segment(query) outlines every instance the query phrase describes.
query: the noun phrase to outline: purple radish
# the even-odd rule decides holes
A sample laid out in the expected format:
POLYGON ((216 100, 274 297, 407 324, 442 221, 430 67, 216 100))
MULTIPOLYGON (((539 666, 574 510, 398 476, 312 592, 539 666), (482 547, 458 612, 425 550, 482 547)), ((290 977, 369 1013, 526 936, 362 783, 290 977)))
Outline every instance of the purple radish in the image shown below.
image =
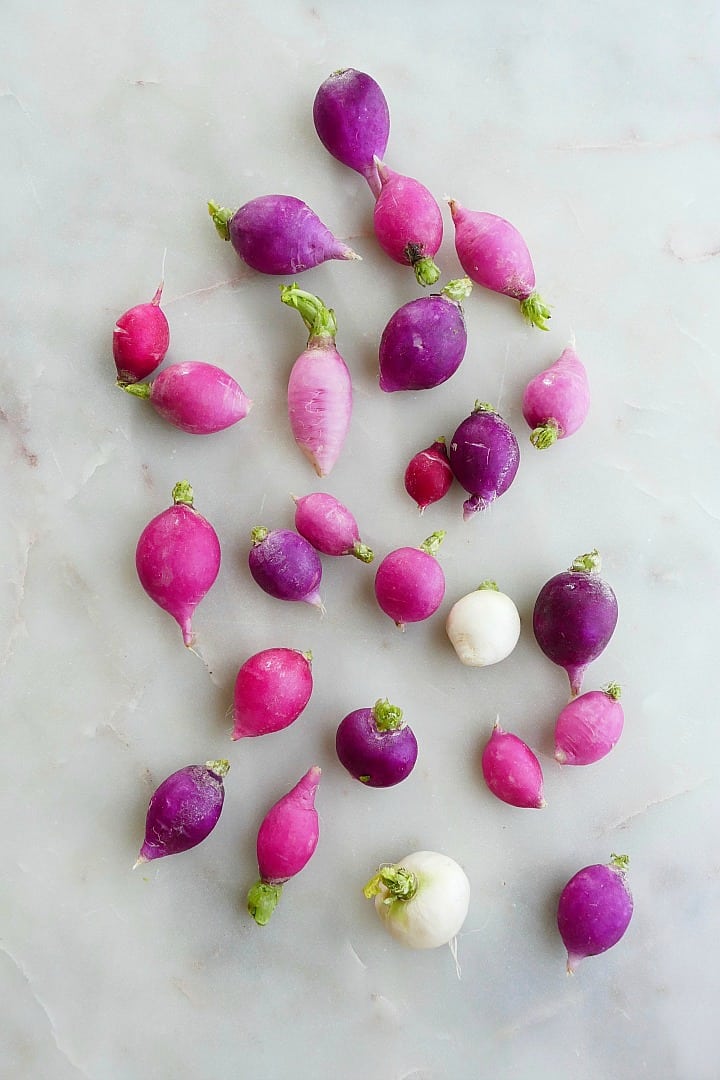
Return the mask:
POLYGON ((620 703, 621 689, 618 684, 612 683, 601 690, 587 692, 571 700, 562 710, 557 719, 555 729, 555 757, 560 764, 575 765, 589 765, 608 755, 620 738, 624 724, 624 712, 620 703))
POLYGON ((123 385, 125 391, 139 398, 146 399, 160 416, 174 426, 190 434, 207 435, 226 429, 246 417, 252 406, 252 402, 233 378, 219 367, 203 362, 186 362, 167 366, 152 382, 123 385))
POLYGON ((406 491, 417 504, 421 515, 427 507, 443 498, 449 490, 454 479, 448 456, 444 437, 439 437, 431 445, 415 454, 405 470, 404 483, 406 491))
POLYGON ((312 655, 287 648, 270 648, 254 654, 241 667, 236 678, 234 690, 232 739, 237 740, 246 737, 255 737, 281 730, 294 723, 308 704, 314 686, 311 667, 312 655))
POLYGON ((260 879, 249 891, 247 901, 248 911, 259 925, 266 925, 279 901, 284 884, 303 869, 315 851, 319 835, 319 822, 314 803, 321 775, 321 767, 313 766, 291 790, 272 806, 261 823, 257 838, 257 857, 260 879))
POLYGON ((567 970, 571 975, 584 958, 601 954, 616 944, 625 934, 633 915, 633 899, 626 880, 626 873, 629 863, 628 855, 613 855, 609 864, 598 864, 587 866, 574 875, 562 890, 557 909, 557 923, 559 932, 567 951, 567 970))
POLYGON ((548 658, 567 672, 573 697, 579 695, 586 669, 603 651, 612 637, 618 618, 618 604, 613 590, 600 576, 601 562, 598 550, 577 557, 569 569, 551 578, 542 588, 536 600, 533 613, 533 629, 538 645, 548 658))
POLYGON ((449 450, 449 460, 454 475, 471 497, 463 503, 463 518, 467 521, 477 512, 485 509, 509 488, 517 473, 520 457, 517 439, 506 421, 488 403, 476 402, 473 412, 459 425, 452 437, 449 450))
POLYGON ((293 364, 288 384, 288 412, 291 429, 296 443, 321 477, 328 475, 338 459, 350 427, 353 397, 350 373, 335 344, 337 325, 334 312, 326 307, 320 299, 294 285, 281 287, 281 301, 299 312, 309 332, 308 345, 293 364))
POLYGON ((514 734, 503 731, 496 720, 492 734, 482 753, 482 771, 487 786, 497 798, 510 805, 522 808, 541 808, 546 805, 543 793, 543 775, 539 761, 529 746, 514 734))
POLYGON ((448 199, 455 228, 455 244, 458 257, 464 271, 473 281, 490 290, 519 300, 523 317, 541 329, 547 330, 550 311, 535 290, 535 274, 528 248, 519 232, 510 222, 494 214, 467 210, 458 204, 456 200, 448 199))
POLYGON ((390 125, 388 104, 381 88, 371 76, 352 68, 334 71, 319 87, 313 103, 313 121, 318 136, 329 153, 343 164, 365 177, 376 199, 380 192, 381 186, 374 157, 383 158, 388 142, 390 125))
POLYGON ((384 699, 376 702, 373 708, 358 709, 345 716, 338 727, 336 735, 336 751, 340 762, 353 777, 370 787, 389 787, 398 784, 410 774, 417 760, 418 748, 415 735, 403 720, 403 711, 384 699))
POLYGON ((379 386, 385 392, 431 389, 447 381, 458 369, 464 357, 467 344, 467 335, 462 305, 472 289, 472 282, 466 277, 449 282, 440 293, 417 298, 404 305, 392 315, 383 332, 379 348, 379 386))
POLYGON ((329 556, 338 556, 351 555, 365 563, 373 562, 374 552, 361 541, 357 523, 351 512, 331 494, 316 492, 303 497, 293 497, 295 502, 295 529, 318 551, 329 556))
POLYGON ((424 541, 419 548, 406 547, 394 550, 385 557, 377 568, 374 585, 377 602, 384 613, 394 620, 399 629, 404 630, 406 623, 423 621, 435 613, 442 602, 445 592, 445 577, 435 555, 446 534, 442 531, 436 531, 424 541))
POLYGON ((174 618, 180 627, 185 645, 189 647, 193 644, 192 619, 195 609, 215 582, 219 571, 221 556, 220 544, 214 528, 193 506, 193 488, 187 481, 180 481, 172 490, 173 505, 152 519, 141 533, 136 550, 136 568, 141 585, 151 599, 174 618))
POLYGON ((145 378, 158 367, 166 355, 169 345, 169 328, 167 318, 160 307, 163 285, 162 281, 151 301, 131 308, 119 317, 114 327, 112 345, 119 383, 133 383, 145 378))
POLYGON ((233 248, 244 262, 256 271, 271 275, 295 275, 329 260, 359 260, 360 256, 333 235, 309 206, 296 197, 276 194, 255 198, 234 211, 219 206, 213 202, 208 203, 209 212, 221 238, 232 243, 233 248))
POLYGON ((219 820, 224 800, 223 780, 230 767, 228 760, 210 760, 201 765, 189 765, 177 771, 165 779, 153 793, 148 807, 144 840, 134 867, 149 861, 186 851, 200 844, 212 831, 219 820))
POLYGON ((378 159, 376 164, 382 187, 374 208, 374 231, 381 248, 396 262, 413 267, 418 283, 423 286, 434 284, 440 278, 440 271, 433 260, 442 242, 443 232, 442 216, 439 206, 429 190, 416 180, 395 172, 378 159))
POLYGON ((567 347, 552 365, 534 377, 525 388, 522 401, 523 416, 532 430, 530 440, 537 449, 549 448, 556 440, 566 438, 576 432, 584 422, 589 411, 590 393, 586 370, 573 348, 567 347))
POLYGON ((305 538, 290 530, 278 529, 271 531, 264 527, 255 527, 251 533, 252 546, 248 559, 250 571, 257 584, 272 597, 288 601, 301 601, 323 609, 322 601, 318 592, 322 574, 322 566, 317 552, 305 538))

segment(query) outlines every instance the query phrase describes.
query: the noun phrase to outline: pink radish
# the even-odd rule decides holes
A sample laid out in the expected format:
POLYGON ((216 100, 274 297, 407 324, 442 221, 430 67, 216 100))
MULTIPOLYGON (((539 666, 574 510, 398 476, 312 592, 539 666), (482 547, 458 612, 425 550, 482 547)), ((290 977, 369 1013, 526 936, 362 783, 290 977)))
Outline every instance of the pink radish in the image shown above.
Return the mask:
POLYGON ((230 767, 229 762, 223 759, 206 761, 203 766, 195 765, 186 766, 166 778, 153 793, 147 811, 145 837, 134 867, 159 858, 187 851, 201 843, 214 829, 219 819, 224 801, 224 789, 223 780, 230 767))
POLYGON ((281 730, 294 723, 308 704, 313 688, 311 664, 312 655, 287 648, 270 648, 254 654, 241 667, 236 678, 234 690, 232 739, 255 737, 281 730))
POLYGON ((570 701, 562 710, 557 718, 555 730, 555 757, 561 764, 576 765, 588 765, 602 759, 613 749, 621 736, 624 724, 624 712, 620 703, 621 689, 617 683, 611 683, 602 690, 589 691, 570 701))
POLYGON ((361 541, 357 523, 351 512, 333 496, 327 493, 317 492, 303 497, 293 497, 296 505, 295 514, 295 528, 317 551, 330 556, 338 556, 351 555, 365 563, 373 562, 374 552, 361 541))
POLYGON ((444 437, 441 436, 430 445, 413 456, 406 469, 404 477, 404 485, 407 492, 417 504, 421 515, 427 507, 443 498, 449 490, 454 479, 449 460, 444 437))
POLYGON ((280 600, 305 602, 324 610, 318 588, 322 577, 322 564, 316 551, 306 539, 294 531, 281 529, 271 530, 260 526, 254 528, 251 533, 252 546, 248 559, 249 569, 255 581, 269 595, 280 600))
POLYGON ((525 388, 522 401, 523 416, 532 430, 530 441, 539 449, 549 448, 556 440, 566 438, 576 432, 584 422, 589 411, 590 393, 586 370, 572 347, 567 347, 552 365, 534 377, 525 388))
POLYGON ((388 105, 380 85, 370 76, 351 67, 333 72, 320 86, 315 96, 313 107, 314 126, 321 141, 331 155, 366 179, 374 196, 378 196, 381 187, 375 163, 375 156, 382 157, 386 149, 389 136, 390 122, 388 105))
POLYGON ((633 914, 633 899, 626 880, 626 873, 629 862, 628 856, 612 854, 609 865, 595 864, 584 868, 574 875, 564 888, 558 901, 557 922, 559 932, 567 951, 567 971, 571 975, 584 958, 601 954, 616 944, 625 934, 633 914))
POLYGON ((174 426, 190 434, 207 435, 226 429, 246 417, 252 406, 252 402, 233 378, 219 367, 203 362, 186 362, 167 366, 152 382, 123 385, 123 389, 134 396, 147 400, 160 416, 174 426))
POLYGON ((112 344, 118 383, 132 383, 145 378, 159 366, 167 353, 170 338, 167 318, 160 307, 163 285, 162 281, 151 301, 131 308, 119 317, 114 327, 112 344))
POLYGON ((374 586, 376 598, 381 609, 394 620, 399 629, 404 630, 406 623, 423 621, 435 613, 442 602, 445 592, 445 577, 435 555, 446 534, 442 531, 437 531, 427 538, 419 548, 406 547, 394 550, 383 559, 377 569, 374 586))
POLYGON ((440 271, 433 260, 442 242, 443 232, 442 216, 439 206, 429 190, 416 180, 393 171, 383 161, 375 160, 382 187, 377 199, 374 212, 374 231, 381 248, 396 262, 413 267, 418 283, 423 286, 434 284, 440 276, 440 271))
POLYGON ((516 735, 503 731, 496 720, 491 737, 482 753, 482 769, 484 778, 490 791, 499 799, 513 806, 524 808, 541 808, 546 805, 543 793, 543 778, 541 766, 533 751, 516 735))

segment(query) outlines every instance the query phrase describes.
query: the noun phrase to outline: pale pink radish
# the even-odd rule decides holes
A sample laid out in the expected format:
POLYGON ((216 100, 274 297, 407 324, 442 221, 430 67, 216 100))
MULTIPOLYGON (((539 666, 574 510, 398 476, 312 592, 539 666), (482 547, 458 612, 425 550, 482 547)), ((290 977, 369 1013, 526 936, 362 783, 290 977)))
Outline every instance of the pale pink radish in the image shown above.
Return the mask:
POLYGON ((541 808, 546 805, 543 793, 543 775, 539 761, 529 746, 516 735, 502 730, 497 720, 491 736, 482 754, 482 769, 484 778, 490 791, 499 799, 513 806, 524 808, 541 808))
POLYGON ((535 376, 526 386, 522 401, 523 416, 532 430, 529 440, 539 449, 546 449, 559 439, 563 439, 575 433, 586 420, 590 403, 590 391, 586 370, 573 348, 568 346, 552 365, 535 376))
POLYGON ((164 282, 161 282, 151 301, 133 307, 119 317, 114 327, 112 345, 119 383, 133 383, 147 377, 160 365, 168 350, 170 337, 168 321, 160 306, 164 282))
POLYGON ((557 719, 555 729, 555 757, 561 764, 574 765, 587 765, 599 761, 613 749, 621 736, 624 724, 624 711, 620 703, 621 689, 617 683, 611 683, 601 690, 589 691, 571 700, 562 710, 557 719))
POLYGON ((288 648, 270 648, 252 655, 241 667, 236 678, 234 690, 232 739, 237 740, 246 737, 255 737, 281 730, 294 723, 308 704, 313 689, 312 654, 288 648))
POLYGON ((317 551, 329 556, 338 556, 351 555, 365 563, 373 562, 374 552, 361 541, 358 525, 350 510, 329 493, 316 492, 302 497, 293 497, 296 505, 295 514, 295 528, 317 551))
POLYGON ((376 159, 376 166, 382 187, 377 199, 374 212, 374 229, 378 242, 384 251, 397 263, 412 266, 418 283, 423 286, 434 284, 440 278, 440 271, 433 260, 442 242, 443 232, 442 214, 436 200, 427 188, 415 179, 396 173, 383 162, 376 159))
POLYGON ((190 434, 203 435, 215 433, 230 427, 246 417, 253 404, 236 381, 224 370, 211 364, 191 361, 172 365, 166 368, 150 383, 123 384, 122 388, 131 395, 146 400, 161 417, 174 426, 190 434))

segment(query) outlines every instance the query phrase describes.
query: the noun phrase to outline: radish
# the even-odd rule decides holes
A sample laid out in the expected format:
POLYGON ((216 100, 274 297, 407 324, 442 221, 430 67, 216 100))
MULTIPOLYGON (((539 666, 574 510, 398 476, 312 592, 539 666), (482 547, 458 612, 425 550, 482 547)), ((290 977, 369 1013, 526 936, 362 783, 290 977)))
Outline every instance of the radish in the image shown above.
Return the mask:
POLYGON ((528 745, 515 735, 504 731, 496 720, 492 734, 482 754, 482 772, 488 788, 499 799, 510 805, 522 808, 541 808, 546 805, 543 793, 543 775, 539 761, 528 745))
POLYGON ((300 498, 293 496, 296 505, 295 516, 295 525, 297 532, 307 540, 317 551, 330 556, 351 555, 365 563, 373 562, 374 552, 361 541, 357 523, 351 512, 331 494, 316 492, 300 498))
POLYGON ((602 759, 613 749, 621 736, 624 724, 624 712, 620 703, 621 689, 617 683, 611 683, 599 691, 589 691, 570 701, 559 714, 555 728, 555 757, 561 764, 576 765, 587 765, 602 759))
POLYGON ((488 289, 519 300, 523 316, 540 329, 547 330, 547 321, 550 317, 550 311, 535 290, 535 274, 530 254, 523 238, 510 222, 494 214, 466 210, 453 199, 448 199, 455 228, 455 244, 458 257, 465 273, 474 281, 488 289))
POLYGON ((614 946, 625 934, 633 915, 633 899, 626 880, 626 873, 629 862, 628 855, 613 855, 609 864, 598 864, 587 866, 574 875, 562 890, 557 909, 557 923, 559 932, 568 953, 567 970, 571 975, 585 957, 599 955, 614 946))
POLYGON ((250 571, 257 584, 272 597, 289 601, 301 601, 323 609, 322 601, 318 591, 322 575, 322 567, 318 554, 305 538, 290 530, 278 529, 271 531, 261 526, 253 529, 251 533, 252 546, 248 559, 250 571))
POLYGON ((374 208, 374 231, 381 248, 396 262, 413 267, 417 282, 422 286, 433 285, 440 276, 440 271, 432 259, 442 243, 443 231, 442 214, 436 201, 428 189, 415 179, 396 173, 377 157, 375 162, 382 187, 374 208))
POLYGON ((140 535, 136 550, 136 568, 141 585, 151 599, 174 618, 180 627, 185 645, 189 647, 193 644, 192 617, 197 606, 215 582, 219 571, 221 556, 220 544, 214 528, 193 506, 193 488, 187 481, 180 481, 172 490, 173 505, 152 519, 140 535))
POLYGON ((572 347, 567 347, 552 365, 534 377, 525 388, 522 401, 523 416, 532 430, 530 441, 539 449, 549 448, 556 440, 566 438, 576 432, 583 424, 589 410, 589 386, 585 368, 572 347))
POLYGON ((121 386, 126 392, 148 401, 160 416, 174 426, 188 433, 201 435, 210 434, 226 429, 246 417, 252 406, 252 402, 233 378, 219 367, 203 362, 187 362, 168 366, 150 383, 140 382, 121 386))
POLYGON ((417 741, 410 727, 404 722, 402 710, 390 704, 388 699, 376 701, 373 708, 358 709, 350 713, 341 721, 336 734, 336 752, 341 763, 353 777, 370 787, 389 787, 398 784, 408 776, 416 763, 418 751, 417 741))
POLYGON ((224 800, 223 780, 230 767, 228 760, 210 760, 201 765, 189 765, 175 772, 162 782, 152 796, 148 807, 144 840, 134 867, 152 860, 186 851, 198 845, 210 834, 219 820, 224 800))
POLYGON ((475 590, 456 601, 449 613, 446 622, 446 632, 460 661, 469 667, 485 667, 502 661, 513 651, 518 641, 521 628, 520 617, 516 606, 510 597, 500 591, 494 581, 484 581, 475 590))
POLYGON ((477 511, 485 509, 509 488, 515 478, 519 465, 520 455, 516 437, 504 419, 488 403, 476 402, 472 413, 459 425, 451 439, 449 450, 449 460, 454 475, 471 497, 463 503, 463 517, 467 522, 477 511))
POLYGON ((169 345, 169 328, 167 318, 160 307, 163 285, 162 281, 151 301, 131 308, 119 317, 114 327, 112 345, 118 383, 132 383, 145 378, 158 367, 166 355, 169 345))
POLYGON ((365 177, 374 196, 378 196, 381 187, 374 158, 381 158, 385 152, 389 138, 390 122, 388 105, 380 85, 370 76, 351 67, 333 72, 320 86, 314 99, 313 110, 314 125, 319 138, 330 154, 342 163, 365 177))
POLYGON ((236 678, 234 690, 232 739, 237 740, 244 737, 256 737, 286 728, 298 718, 308 704, 313 688, 311 664, 312 654, 286 648, 270 648, 254 654, 241 667, 236 678))
POLYGON ((471 280, 467 277, 449 282, 440 293, 417 298, 404 305, 392 315, 382 334, 379 349, 379 387, 386 392, 430 389, 447 381, 458 369, 466 353, 467 337, 462 301, 468 297, 472 288, 471 280))
POLYGON ((470 897, 470 883, 465 873, 458 863, 446 855, 430 851, 420 851, 408 855, 397 863, 382 866, 364 887, 364 895, 369 899, 374 898, 375 910, 384 927, 396 940, 412 949, 427 949, 449 944, 459 932, 467 916, 470 897))
POLYGON ((257 838, 257 857, 260 879, 248 892, 247 903, 248 911, 259 925, 266 925, 279 901, 284 884, 304 868, 316 850, 319 834, 319 822, 314 803, 321 775, 321 767, 313 766, 290 791, 271 807, 261 823, 257 838))
POLYGON ((580 693, 584 674, 589 664, 603 652, 614 632, 618 617, 618 604, 613 590, 600 576, 601 562, 598 550, 577 557, 569 569, 551 578, 542 588, 536 600, 533 613, 533 629, 538 645, 548 658, 567 671, 573 698, 580 693))
POLYGON ((441 436, 430 445, 413 456, 406 469, 404 476, 404 483, 406 491, 417 504, 421 515, 427 507, 443 498, 449 490, 454 478, 450 465, 444 437, 441 436))
POLYGON ((406 547, 394 550, 385 557, 377 568, 374 585, 376 598, 381 609, 404 631, 405 623, 422 621, 433 615, 442 602, 445 591, 445 580, 443 571, 434 556, 446 534, 443 530, 432 533, 418 548, 406 547))
POLYGON ((241 259, 252 268, 262 273, 272 275, 295 275, 329 260, 359 260, 360 256, 333 235, 309 206, 294 196, 274 194, 255 198, 234 211, 209 201, 207 208, 221 238, 230 242, 241 259))
POLYGON ((353 395, 350 373, 335 344, 337 325, 334 312, 326 307, 320 299, 294 285, 281 287, 282 302, 298 310, 309 332, 307 346, 294 363, 288 383, 288 413, 294 439, 320 476, 328 476, 339 456, 350 427, 353 395))

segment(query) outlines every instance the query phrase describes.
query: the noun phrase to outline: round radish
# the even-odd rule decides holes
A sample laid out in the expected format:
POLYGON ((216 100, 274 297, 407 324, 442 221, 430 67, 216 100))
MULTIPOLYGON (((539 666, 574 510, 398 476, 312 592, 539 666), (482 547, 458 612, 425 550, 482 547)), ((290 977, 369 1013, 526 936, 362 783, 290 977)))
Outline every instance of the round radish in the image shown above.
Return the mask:
POLYGON ((477 511, 485 509, 509 488, 515 478, 519 465, 520 455, 516 437, 504 419, 487 403, 476 402, 473 412, 459 425, 451 439, 449 450, 449 460, 454 475, 462 486, 472 496, 463 503, 463 517, 467 522, 477 511))
POLYGON ((381 609, 403 630, 406 623, 422 621, 433 615, 442 602, 445 591, 444 572, 434 556, 445 536, 445 531, 437 531, 427 538, 419 548, 406 547, 394 550, 385 557, 377 568, 374 586, 376 598, 381 609))
POLYGON ((342 163, 365 177, 376 198, 381 188, 374 157, 382 158, 388 143, 390 124, 388 105, 380 85, 370 76, 351 67, 333 72, 321 85, 314 98, 313 117, 315 129, 321 141, 330 154, 342 163))
POLYGON ((384 699, 376 702, 373 708, 358 709, 345 716, 338 727, 336 735, 336 752, 341 763, 353 777, 370 787, 389 787, 398 784, 410 774, 417 760, 418 748, 415 735, 403 720, 403 711, 384 699))
POLYGON ((179 429, 191 434, 206 435, 226 429, 246 417, 252 406, 252 402, 233 378, 225 371, 213 365, 201 362, 186 362, 168 366, 150 383, 137 383, 121 386, 125 391, 139 398, 147 400, 161 417, 179 429))
POLYGON ((163 287, 162 281, 151 301, 131 308, 119 317, 114 327, 112 344, 114 361, 116 365, 118 383, 133 383, 145 378, 158 367, 166 355, 169 345, 169 328, 167 319, 160 306, 163 287))
POLYGON ((224 802, 224 790, 223 779, 230 767, 228 760, 210 760, 203 765, 187 766, 175 772, 162 782, 151 797, 147 813, 145 835, 135 866, 166 856, 183 852, 195 847, 207 837, 218 822, 224 802))
POLYGON ((454 604, 447 617, 446 631, 458 657, 465 666, 484 667, 503 661, 514 650, 519 638, 521 626, 518 610, 512 599, 500 591, 494 581, 484 581, 477 589, 461 598, 454 604))
POLYGON ((443 498, 449 490, 454 478, 450 464, 444 437, 441 436, 430 445, 413 456, 406 469, 404 476, 404 483, 406 491, 417 504, 421 515, 427 507, 443 498))
POLYGON ((382 866, 364 887, 364 895, 369 899, 374 898, 375 910, 383 925, 393 938, 409 948, 418 949, 436 948, 451 942, 460 931, 468 913, 470 896, 470 883, 465 873, 456 861, 443 854, 430 851, 420 851, 408 855, 397 863, 382 866))
POLYGON ((570 701, 559 714, 555 728, 555 757, 561 764, 576 765, 592 764, 606 756, 614 747, 621 736, 624 724, 624 712, 620 703, 621 689, 618 684, 612 683, 599 691, 589 691, 570 701))
POLYGON ((531 749, 516 735, 503 731, 496 720, 492 734, 482 754, 482 773, 489 789, 497 798, 510 805, 522 808, 541 808, 546 805, 543 793, 543 775, 539 761, 531 749))
POLYGON ((295 525, 297 532, 305 538, 317 551, 330 556, 351 555, 365 563, 373 562, 374 552, 361 541, 357 523, 351 512, 333 496, 327 493, 316 492, 303 497, 293 497, 296 505, 295 516, 295 525))
POLYGON ((473 283, 466 277, 448 283, 440 293, 417 298, 404 305, 392 315, 383 332, 379 348, 379 386, 385 392, 431 389, 447 381, 458 369, 464 357, 467 345, 467 335, 462 303, 470 293, 473 283))
POLYGON ((383 162, 376 158, 377 171, 382 185, 374 210, 374 231, 381 248, 396 262, 413 267, 418 283, 423 286, 434 284, 440 276, 440 271, 433 260, 442 242, 443 228, 441 211, 430 191, 415 179, 396 173, 383 162))
POLYGON ((599 955, 614 946, 625 934, 633 915, 633 899, 626 880, 626 873, 629 862, 627 855, 612 855, 610 865, 596 864, 585 867, 573 876, 563 889, 558 903, 557 922, 559 932, 568 953, 567 962, 568 973, 573 973, 584 957, 599 955))
POLYGON ((318 591, 322 575, 322 567, 318 554, 305 538, 290 530, 278 529, 271 531, 264 527, 255 527, 251 533, 252 546, 248 559, 251 575, 259 586, 272 597, 289 601, 302 601, 322 609, 322 602, 318 591))
POLYGON ((585 368, 572 348, 568 347, 550 367, 541 372, 529 382, 523 394, 522 405, 523 416, 532 430, 530 441, 539 449, 549 448, 556 440, 567 438, 580 428, 587 416, 590 400, 589 385, 585 368))
POLYGON ((270 648, 254 654, 241 667, 236 678, 234 690, 232 740, 259 736, 286 728, 298 718, 308 704, 313 688, 311 654, 287 648, 270 648))

